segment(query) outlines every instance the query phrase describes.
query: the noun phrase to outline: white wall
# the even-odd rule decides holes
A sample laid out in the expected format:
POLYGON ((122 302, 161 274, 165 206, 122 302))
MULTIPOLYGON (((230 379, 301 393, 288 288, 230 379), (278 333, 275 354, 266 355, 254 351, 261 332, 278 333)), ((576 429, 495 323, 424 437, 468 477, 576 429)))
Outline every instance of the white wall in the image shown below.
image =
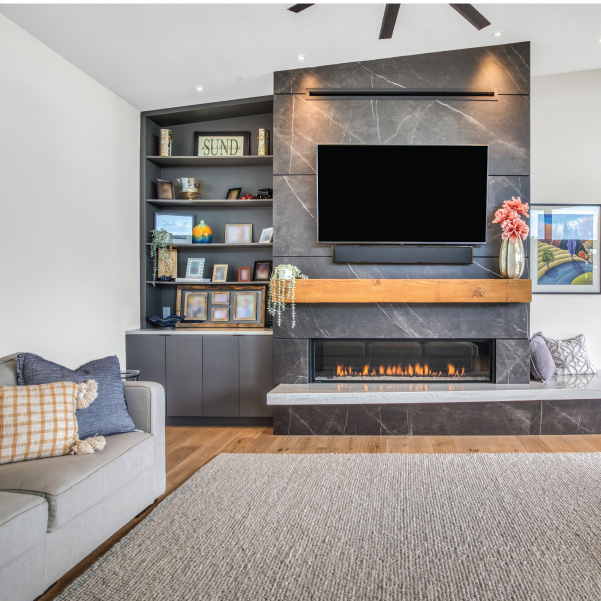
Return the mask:
POLYGON ((102 356, 116 354, 125 366, 125 330, 138 327, 139 301, 138 217, 139 139, 139 112, 0 14, 0 258, 2 267, 0 278, 0 356, 19 351, 34 352, 71 367, 102 356))
MULTIPOLYGON (((549 203, 601 204, 601 69, 532 78, 531 102, 532 152, 532 202, 540 204, 549 203)), ((531 313, 531 332, 542 331, 550 337, 563 338, 585 333, 591 359, 601 370, 601 297, 596 295, 534 295, 531 313)))

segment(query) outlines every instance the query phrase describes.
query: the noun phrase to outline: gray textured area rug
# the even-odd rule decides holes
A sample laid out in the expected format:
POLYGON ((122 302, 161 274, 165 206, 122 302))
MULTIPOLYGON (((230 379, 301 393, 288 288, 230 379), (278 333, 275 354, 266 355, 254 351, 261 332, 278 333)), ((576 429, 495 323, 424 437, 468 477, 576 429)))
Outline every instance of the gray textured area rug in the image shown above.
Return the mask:
POLYGON ((314 455, 222 454, 206 465, 74 583, 58 599, 67 600, 137 601, 158 600, 214 601, 218 600, 355 601, 443 600, 464 601, 601 600, 601 454, 563 454, 417 455, 403 454, 318 454, 314 455))

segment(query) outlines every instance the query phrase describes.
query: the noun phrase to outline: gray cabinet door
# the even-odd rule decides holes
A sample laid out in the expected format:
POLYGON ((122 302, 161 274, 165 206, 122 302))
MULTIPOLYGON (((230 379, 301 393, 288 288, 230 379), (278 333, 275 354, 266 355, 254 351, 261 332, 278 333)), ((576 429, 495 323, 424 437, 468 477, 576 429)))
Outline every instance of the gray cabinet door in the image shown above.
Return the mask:
POLYGON ((203 415, 203 335, 172 335, 166 337, 167 361, 167 417, 197 417, 203 415))
POLYGON ((140 375, 139 380, 155 382, 159 383, 166 388, 166 375, 165 366, 166 362, 165 335, 158 335, 131 334, 126 337, 127 357, 127 368, 140 370, 140 375))
POLYGON ((239 361, 238 336, 232 335, 204 335, 203 342, 203 415, 207 417, 236 417, 240 416, 239 361))
POLYGON ((266 404, 266 395, 273 387, 272 358, 273 345, 271 336, 253 335, 238 336, 239 344, 240 366, 240 416, 245 417, 272 417, 272 407, 266 404))

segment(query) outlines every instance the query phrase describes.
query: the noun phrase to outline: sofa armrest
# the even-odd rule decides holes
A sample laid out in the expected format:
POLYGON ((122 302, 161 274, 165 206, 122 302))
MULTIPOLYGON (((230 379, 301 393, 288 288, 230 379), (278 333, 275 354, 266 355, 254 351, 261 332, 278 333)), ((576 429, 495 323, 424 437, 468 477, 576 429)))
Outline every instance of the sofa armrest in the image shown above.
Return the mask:
POLYGON ((124 384, 124 391, 129 413, 137 428, 145 432, 151 433, 155 438, 155 498, 164 493, 166 488, 165 443, 165 394, 163 386, 155 382, 127 381, 124 384))

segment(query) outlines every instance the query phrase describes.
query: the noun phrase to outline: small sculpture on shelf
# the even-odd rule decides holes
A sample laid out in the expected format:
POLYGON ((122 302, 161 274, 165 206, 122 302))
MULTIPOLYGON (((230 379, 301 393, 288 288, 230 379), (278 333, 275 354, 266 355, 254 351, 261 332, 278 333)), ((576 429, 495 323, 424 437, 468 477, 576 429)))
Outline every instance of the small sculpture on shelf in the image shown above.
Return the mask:
POLYGON ((201 194, 203 180, 196 178, 177 178, 179 194, 189 200, 193 200, 201 194))
POLYGON ((148 321, 165 329, 173 329, 177 323, 179 323, 186 318, 176 315, 171 315, 165 318, 163 318, 158 315, 154 315, 147 317, 148 321))
POLYGON ((273 197, 273 189, 269 188, 261 188, 263 189, 259 189, 255 198, 258 199, 272 199, 273 197))
POLYGON ((212 229, 202 220, 193 228, 192 239, 192 243, 203 244, 207 244, 211 243, 212 237, 212 229))

